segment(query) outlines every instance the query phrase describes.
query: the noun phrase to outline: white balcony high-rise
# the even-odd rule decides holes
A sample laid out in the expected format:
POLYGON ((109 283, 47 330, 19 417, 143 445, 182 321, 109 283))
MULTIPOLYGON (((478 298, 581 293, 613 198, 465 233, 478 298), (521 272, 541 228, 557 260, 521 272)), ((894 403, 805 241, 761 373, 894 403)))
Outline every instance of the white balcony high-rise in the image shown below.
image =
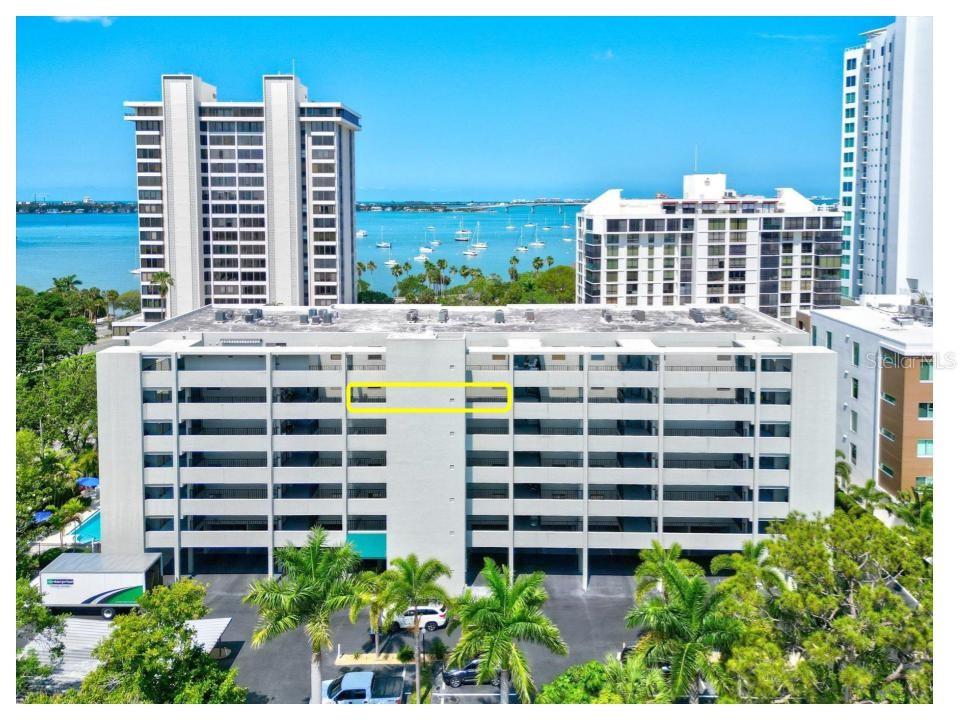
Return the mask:
POLYGON ((306 89, 294 75, 268 75, 264 77, 262 102, 219 102, 215 88, 194 75, 163 75, 161 101, 125 102, 129 111, 125 118, 135 124, 140 256, 139 273, 144 325, 210 304, 221 306, 258 304, 321 305, 354 301, 355 232, 354 133, 360 129, 360 117, 338 102, 309 102, 306 89), (163 292, 155 273, 168 272, 174 283, 163 292))
POLYGON ((856 299, 864 294, 931 294, 932 285, 932 19, 928 17, 905 17, 886 27, 865 33, 865 43, 844 52, 840 188, 844 242, 842 283, 844 296, 856 299))

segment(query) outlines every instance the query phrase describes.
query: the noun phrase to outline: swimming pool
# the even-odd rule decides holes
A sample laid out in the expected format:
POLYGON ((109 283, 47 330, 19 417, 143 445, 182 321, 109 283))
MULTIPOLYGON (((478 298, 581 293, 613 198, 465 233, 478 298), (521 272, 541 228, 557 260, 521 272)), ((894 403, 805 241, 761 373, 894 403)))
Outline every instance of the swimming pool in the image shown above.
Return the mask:
POLYGON ((82 522, 73 533, 76 543, 84 544, 94 542, 99 543, 101 538, 101 514, 99 510, 82 522))

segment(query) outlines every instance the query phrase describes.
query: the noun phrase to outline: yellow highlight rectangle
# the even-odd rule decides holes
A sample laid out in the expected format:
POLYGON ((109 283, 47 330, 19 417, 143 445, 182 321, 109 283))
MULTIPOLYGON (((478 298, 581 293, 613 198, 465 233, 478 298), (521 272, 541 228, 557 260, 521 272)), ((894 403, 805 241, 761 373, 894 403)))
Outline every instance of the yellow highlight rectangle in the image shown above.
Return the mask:
POLYGON ((511 412, 513 401, 512 385, 507 382, 403 381, 364 381, 360 382, 349 382, 345 389, 346 405, 348 414, 427 414, 431 413, 444 414, 501 414, 511 412), (448 388, 485 388, 506 390, 506 405, 499 407, 480 407, 476 408, 460 407, 431 407, 393 408, 362 405, 358 407, 352 403, 352 388, 419 388, 423 389, 448 388))

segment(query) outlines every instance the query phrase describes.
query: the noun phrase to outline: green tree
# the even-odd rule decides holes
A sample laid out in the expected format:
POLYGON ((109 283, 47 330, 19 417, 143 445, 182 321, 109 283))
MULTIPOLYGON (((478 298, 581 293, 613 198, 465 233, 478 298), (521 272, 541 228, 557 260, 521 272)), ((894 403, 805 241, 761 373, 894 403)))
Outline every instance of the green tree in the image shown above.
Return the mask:
MULTIPOLYGON (((63 617, 54 614, 43 605, 40 590, 32 586, 27 578, 18 578, 16 582, 16 625, 17 635, 25 638, 40 634, 46 637, 54 657, 60 656, 63 648, 60 638, 63 628, 63 617)), ((40 681, 51 674, 52 668, 43 664, 34 651, 16 654, 16 695, 20 697, 26 692, 37 688, 40 681)))
POLYGON ((711 562, 711 571, 715 576, 725 572, 731 572, 738 581, 746 586, 756 588, 766 592, 781 591, 785 586, 785 579, 780 569, 774 566, 768 549, 769 541, 745 541, 740 552, 715 556, 711 562))
POLYGON ((847 462, 845 454, 840 450, 835 450, 835 486, 837 490, 843 491, 847 490, 850 482, 852 469, 851 465, 847 462))
POLYGON ((196 597, 205 595, 204 587, 191 580, 180 580, 171 588, 155 588, 141 598, 139 611, 115 617, 111 633, 92 653, 100 664, 84 680, 79 688, 54 696, 35 694, 27 697, 30 702, 84 703, 195 703, 212 704, 245 702, 247 690, 235 684, 236 670, 224 671, 196 641, 195 632, 186 622, 207 611, 197 609, 196 597))
POLYGON ((82 501, 80 497, 72 497, 63 504, 58 506, 54 505, 48 506, 46 509, 52 512, 49 522, 59 533, 60 541, 60 548, 64 547, 65 531, 67 526, 78 521, 87 508, 87 504, 82 501))
POLYGON ((39 434, 42 428, 44 444, 54 444, 62 447, 72 454, 79 455, 94 447, 97 428, 97 411, 96 362, 95 355, 89 354, 64 359, 50 365, 28 377, 17 377, 17 428, 29 429, 39 434))
POLYGON ((664 548, 658 541, 653 540, 650 548, 640 552, 639 556, 641 561, 634 573, 636 584, 635 596, 638 603, 653 589, 662 590, 668 566, 675 565, 688 576, 703 575, 703 569, 695 563, 682 557, 682 547, 677 543, 672 544, 669 548, 664 548))
POLYGON ((257 647, 296 628, 302 628, 310 642, 311 654, 311 703, 322 703, 322 651, 332 648, 333 638, 330 619, 333 614, 349 607, 355 601, 356 573, 360 558, 351 545, 327 546, 327 532, 321 526, 313 529, 305 545, 301 549, 291 545, 277 550, 275 554, 277 564, 283 575, 279 578, 266 578, 253 581, 243 601, 257 607, 259 619, 252 637, 252 646, 257 647))
POLYGON ((666 666, 670 690, 676 700, 685 698, 692 704, 698 703, 706 682, 723 691, 728 684, 723 662, 742 631, 742 625, 739 620, 723 612, 724 591, 712 588, 701 574, 688 575, 675 560, 666 560, 662 566, 662 591, 642 599, 626 615, 626 626, 639 629, 644 634, 638 643, 635 652, 643 657, 646 664, 655 668, 666 666))
POLYGON ((162 270, 153 273, 151 282, 157 286, 158 293, 161 298, 166 298, 170 289, 175 285, 173 276, 167 271, 162 270))
POLYGON ((450 578, 450 569, 440 561, 430 558, 421 562, 415 554, 410 554, 404 558, 395 558, 390 562, 390 566, 382 575, 384 604, 390 617, 396 617, 411 607, 415 609, 412 626, 410 630, 413 635, 416 650, 415 677, 416 696, 419 702, 421 695, 421 675, 420 668, 422 655, 421 620, 418 608, 433 602, 449 602, 446 592, 440 583, 441 578, 450 578))
POLYGON ((733 648, 726 667, 735 680, 727 696, 736 701, 818 703, 930 702, 932 698, 932 569, 904 540, 899 529, 889 528, 869 513, 851 514, 838 510, 828 518, 807 519, 795 514, 776 524, 769 545, 770 562, 788 578, 784 588, 730 608, 746 623, 746 631, 733 648), (898 587, 904 587, 917 603, 910 600, 898 587))
POLYGON ((891 513, 907 526, 912 529, 924 529, 933 530, 933 487, 928 485, 914 487, 907 491, 901 491, 888 507, 891 513))
POLYGON ((520 643, 539 645, 558 655, 566 655, 568 650, 557 627, 544 613, 542 608, 548 597, 544 584, 544 573, 537 572, 512 579, 507 568, 499 566, 490 558, 486 558, 481 573, 486 581, 489 592, 482 595, 474 595, 468 590, 454 603, 455 619, 449 626, 448 632, 462 626, 461 637, 450 656, 451 664, 462 666, 479 657, 478 682, 489 681, 499 674, 500 698, 502 704, 508 703, 510 684, 514 686, 522 702, 530 702, 535 688, 526 656, 519 647, 520 643))
POLYGON ((374 637, 374 649, 375 655, 380 656, 380 639, 382 634, 384 616, 388 609, 389 602, 386 596, 386 584, 383 574, 368 570, 358 574, 356 583, 354 597, 350 605, 350 622, 355 623, 361 611, 366 607, 369 611, 369 628, 374 637))
POLYGON ((532 265, 534 271, 537 275, 544 266, 544 259, 538 256, 533 258, 532 265))
POLYGON ((122 292, 115 303, 115 308, 123 311, 124 315, 134 314, 140 312, 141 308, 141 296, 139 291, 135 290, 122 292))
POLYGON ((52 279, 53 287, 57 292, 66 293, 78 292, 79 288, 82 283, 74 273, 70 275, 52 279))
POLYGON ((871 514, 878 509, 887 509, 891 500, 890 496, 884 491, 880 487, 873 478, 868 478, 863 485, 849 484, 848 495, 868 513, 871 514))
POLYGON ((110 316, 114 317, 116 313, 116 304, 121 294, 116 289, 109 289, 103 294, 108 304, 108 311, 110 316))

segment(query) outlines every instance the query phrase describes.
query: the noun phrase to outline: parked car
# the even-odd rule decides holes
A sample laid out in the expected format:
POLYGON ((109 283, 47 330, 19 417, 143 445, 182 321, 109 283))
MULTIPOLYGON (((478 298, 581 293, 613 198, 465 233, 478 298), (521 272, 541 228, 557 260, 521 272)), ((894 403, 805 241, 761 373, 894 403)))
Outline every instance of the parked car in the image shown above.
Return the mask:
POLYGON ((402 704, 404 689, 404 676, 379 675, 369 671, 358 672, 349 672, 331 681, 325 681, 322 685, 322 703, 327 704, 402 704))
POLYGON ((408 630, 414 626, 415 615, 420 614, 420 626, 426 630, 432 632, 447 625, 446 607, 440 604, 432 604, 416 608, 410 607, 402 614, 395 617, 390 627, 393 632, 403 629, 408 630))
MULTIPOLYGON (((445 684, 454 688, 459 687, 464 684, 476 684, 479 671, 480 659, 474 659, 462 668, 444 667, 442 673, 442 677, 445 684)), ((490 684, 495 687, 499 687, 500 683, 500 674, 498 673, 490 680, 490 684)))

